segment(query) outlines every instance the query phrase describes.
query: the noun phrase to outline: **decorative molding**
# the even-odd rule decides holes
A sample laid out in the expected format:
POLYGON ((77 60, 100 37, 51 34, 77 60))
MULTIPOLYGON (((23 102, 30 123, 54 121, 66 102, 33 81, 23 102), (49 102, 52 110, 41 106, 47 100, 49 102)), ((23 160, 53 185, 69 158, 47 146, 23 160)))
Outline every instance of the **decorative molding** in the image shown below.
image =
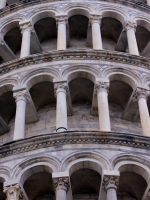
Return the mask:
POLYGON ((53 178, 53 186, 55 191, 60 190, 65 190, 67 192, 69 188, 69 177, 60 177, 58 178, 53 178))
POLYGON ((110 132, 96 132, 92 131, 88 132, 84 131, 67 131, 69 132, 61 133, 56 133, 37 136, 35 136, 21 140, 17 141, 12 141, 7 143, 0 146, 0 158, 8 157, 9 156, 31 151, 51 147, 57 147, 59 146, 75 144, 75 145, 82 144, 104 144, 123 146, 141 149, 150 150, 150 142, 149 137, 138 135, 134 135, 126 133, 110 132))
POLYGON ((117 176, 113 176, 105 175, 103 179, 103 187, 106 192, 109 188, 113 188, 117 190, 118 189, 119 181, 119 177, 117 176))
POLYGON ((57 27, 59 24, 63 24, 68 25, 68 20, 67 16, 58 16, 56 17, 56 21, 57 27))
POLYGON ((93 23, 99 23, 101 26, 101 23, 102 15, 91 15, 90 17, 90 21, 91 25, 93 23))
POLYGON ((32 32, 33 28, 30 21, 24 21, 26 22, 22 22, 18 25, 20 25, 21 32, 23 35, 24 31, 28 31, 32 32))
POLYGON ((57 95, 58 89, 63 89, 66 93, 67 94, 69 90, 68 85, 66 82, 57 82, 59 83, 54 83, 54 93, 57 98, 57 95))
POLYGON ((8 200, 13 199, 17 199, 15 200, 19 199, 19 200, 23 199, 23 192, 22 192, 20 187, 17 183, 16 185, 11 185, 7 187, 4 187, 4 192, 6 195, 8 200))
POLYGON ((10 72, 14 70, 18 69, 32 65, 35 65, 50 62, 56 61, 73 60, 96 60, 113 62, 126 64, 129 65, 133 65, 137 67, 150 69, 150 59, 139 56, 135 56, 130 54, 120 52, 103 50, 95 51, 91 49, 92 50, 65 50, 61 52, 58 51, 44 52, 38 54, 34 54, 29 56, 25 58, 17 59, 10 61, 0 65, 0 75, 2 75, 10 72))
POLYGON ((139 101, 138 100, 141 98, 145 98, 147 100, 149 95, 150 95, 149 91, 147 89, 141 88, 137 88, 133 96, 133 100, 132 98, 133 102, 139 101))
MULTIPOLYGON (((52 0, 32 0, 32 3, 31 1, 27 2, 27 1, 25 2, 24 0, 20 0, 20 1, 7 6, 5 8, 1 9, 0 10, 0 14, 1 16, 5 16, 7 15, 15 12, 16 14, 16 9, 18 12, 19 8, 21 10, 22 8, 26 8, 32 5, 39 5, 37 4, 41 5, 43 3, 53 3, 56 1, 52 0)), ((106 2, 119 4, 129 7, 139 9, 141 11, 147 12, 149 15, 150 8, 147 4, 133 0, 115 0, 117 1, 113 0, 103 0, 102 3, 103 1, 106 2)), ((91 3, 91 0, 88 0, 86 1, 91 3)), ((62 1, 60 0, 58 0, 58 3, 62 1)), ((101 2, 101 0, 96 0, 99 2, 101 2)))
POLYGON ((94 90, 94 93, 97 94, 97 93, 102 91, 103 92, 109 93, 107 92, 109 92, 109 88, 110 84, 107 82, 96 82, 94 90))
POLYGON ((124 27, 126 31, 131 30, 137 31, 136 30, 137 24, 135 22, 131 22, 130 21, 126 22, 126 23, 124 27))
POLYGON ((30 103, 30 97, 27 91, 28 90, 23 90, 19 91, 14 91, 13 96, 15 98, 16 102, 20 100, 27 101, 25 102, 30 103))

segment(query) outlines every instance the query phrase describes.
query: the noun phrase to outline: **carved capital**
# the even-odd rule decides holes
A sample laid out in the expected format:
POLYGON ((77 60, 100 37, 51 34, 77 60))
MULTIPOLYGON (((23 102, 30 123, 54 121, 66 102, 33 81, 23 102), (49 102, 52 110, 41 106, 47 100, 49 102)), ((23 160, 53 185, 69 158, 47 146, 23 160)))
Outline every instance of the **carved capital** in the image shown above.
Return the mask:
POLYGON ((119 183, 119 177, 117 176, 113 176, 105 175, 103 181, 103 187, 106 192, 109 188, 113 188, 117 190, 119 183))
POLYGON ((107 92, 108 94, 109 88, 109 83, 107 82, 96 82, 94 90, 94 93, 97 94, 99 92, 107 92))
POLYGON ((137 31, 136 30, 137 24, 135 22, 131 22, 130 21, 126 22, 126 23, 124 27, 126 31, 131 30, 137 31))
POLYGON ((68 25, 68 18, 65 16, 58 16, 60 17, 56 17, 56 21, 57 27, 59 24, 63 24, 68 25))
POLYGON ((57 93, 60 91, 64 91, 67 95, 68 91, 68 84, 65 82, 57 82, 59 83, 55 83, 54 86, 54 92, 56 97, 57 97, 57 93))
POLYGON ((13 97, 15 98, 16 102, 20 100, 22 100, 28 103, 30 103, 30 99, 29 94, 27 91, 28 90, 20 90, 22 91, 18 91, 13 93, 13 97))
POLYGON ((33 26, 32 28, 31 22, 27 21, 28 22, 24 22, 20 23, 21 34, 22 32, 22 35, 24 31, 28 31, 32 32, 33 30, 33 26))
POLYGON ((141 98, 145 98, 147 100, 149 95, 149 91, 143 88, 137 88, 133 96, 133 102, 135 102, 139 100, 141 98))
POLYGON ((20 200, 23 199, 23 192, 22 192, 20 187, 17 183, 16 185, 11 185, 7 187, 4 187, 4 193, 6 194, 7 198, 7 200, 12 200, 12 199, 16 200, 20 200))
POLYGON ((91 15, 90 18, 90 22, 91 24, 96 23, 102 24, 101 23, 102 16, 100 15, 91 15))
POLYGON ((61 177, 63 178, 59 177, 61 178, 53 178, 53 183, 54 189, 55 191, 60 190, 65 190, 67 192, 69 188, 69 178, 67 177, 61 177))

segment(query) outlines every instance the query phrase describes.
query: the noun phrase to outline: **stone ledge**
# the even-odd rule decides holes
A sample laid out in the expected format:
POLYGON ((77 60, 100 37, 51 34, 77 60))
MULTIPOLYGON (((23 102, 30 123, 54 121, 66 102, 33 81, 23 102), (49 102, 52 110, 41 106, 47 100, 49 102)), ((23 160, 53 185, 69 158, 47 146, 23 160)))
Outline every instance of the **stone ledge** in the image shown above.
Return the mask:
MULTIPOLYGON (((21 0, 23 1, 19 0, 21 1, 17 2, 5 7, 6 8, 0 9, 0 16, 6 16, 8 14, 12 13, 13 11, 15 12, 20 9, 25 8, 31 5, 32 3, 32 5, 45 3, 50 2, 61 2, 64 0, 34 0, 27 2, 27 0, 21 0)), ((150 9, 150 5, 149 7, 147 4, 132 0, 97 0, 97 2, 106 2, 117 3, 122 5, 129 6, 132 8, 136 8, 138 9, 149 13, 150 9)), ((87 2, 91 2, 91 0, 86 0, 87 2)), ((67 2, 71 2, 70 0, 66 0, 68 1, 64 1, 67 2)))
POLYGON ((28 138, 22 140, 14 141, 4 144, 0 146, 0 158, 2 158, 17 154, 31 151, 44 148, 60 146, 64 145, 79 144, 107 144, 123 146, 131 147, 135 148, 144 149, 150 150, 150 137, 135 135, 128 134, 124 133, 113 132, 87 131, 68 131, 66 132, 49 134, 45 135, 41 135, 28 138))
POLYGON ((133 65, 138 67, 150 69, 150 58, 148 58, 140 56, 136 56, 126 53, 113 51, 101 50, 67 50, 63 51, 58 51, 44 52, 36 54, 34 54, 24 58, 18 59, 13 60, 0 65, 0 75, 2 75, 10 72, 14 70, 28 66, 33 65, 55 61, 72 60, 96 60, 114 62, 120 63, 133 65))

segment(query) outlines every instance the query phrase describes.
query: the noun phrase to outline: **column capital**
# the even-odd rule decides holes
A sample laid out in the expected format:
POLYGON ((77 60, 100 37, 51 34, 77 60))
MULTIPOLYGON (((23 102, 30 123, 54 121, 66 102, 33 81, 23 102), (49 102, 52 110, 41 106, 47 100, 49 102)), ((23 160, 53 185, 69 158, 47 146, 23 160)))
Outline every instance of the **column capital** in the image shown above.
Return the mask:
POLYGON ((8 200, 14 199, 19 200, 23 199, 23 195, 24 196, 22 191, 19 185, 20 184, 14 184, 16 185, 12 185, 5 187, 4 188, 4 192, 6 195, 8 200))
POLYGON ((59 177, 57 178, 53 178, 53 186, 55 191, 60 190, 65 190, 67 192, 69 188, 69 177, 59 177))
POLYGON ((133 96, 133 100, 134 102, 140 100, 138 99, 143 98, 147 100, 149 95, 149 91, 147 89, 143 88, 137 88, 133 96))
POLYGON ((99 92, 107 92, 108 94, 109 89, 109 85, 110 87, 109 82, 96 82, 95 84, 94 93, 97 94, 99 92))
POLYGON ((106 192, 109 188, 113 188, 117 190, 119 183, 119 176, 111 175, 113 176, 109 175, 104 175, 103 182, 103 187, 106 192))
POLYGON ((131 30, 137 31, 136 30, 137 25, 136 22, 133 22, 127 21, 124 26, 124 27, 126 31, 131 30))
POLYGON ((68 23, 68 17, 66 16, 56 16, 56 23, 57 25, 62 24, 63 24, 67 25, 68 23))
POLYGON ((25 89, 24 90, 14 91, 13 94, 14 99, 15 97, 16 102, 20 100, 22 100, 28 103, 30 102, 30 99, 28 91, 25 89))
POLYGON ((102 24, 101 23, 102 15, 91 15, 90 18, 90 22, 91 24, 96 23, 102 24))
POLYGON ((24 21, 19 23, 21 31, 22 35, 24 31, 29 31, 30 32, 34 31, 34 30, 30 21, 24 21))
POLYGON ((66 82, 61 81, 63 82, 55 82, 54 85, 54 92, 56 97, 57 97, 57 93, 61 91, 66 93, 67 94, 69 89, 68 88, 68 83, 66 82))

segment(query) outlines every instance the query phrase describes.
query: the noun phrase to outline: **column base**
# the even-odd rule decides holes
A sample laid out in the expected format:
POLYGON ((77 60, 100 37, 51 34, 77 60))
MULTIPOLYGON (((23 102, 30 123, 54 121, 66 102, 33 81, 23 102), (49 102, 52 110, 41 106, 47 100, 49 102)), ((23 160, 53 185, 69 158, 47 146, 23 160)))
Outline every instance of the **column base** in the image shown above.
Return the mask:
POLYGON ((60 127, 56 129, 56 132, 63 132, 67 131, 67 129, 63 127, 60 127))

